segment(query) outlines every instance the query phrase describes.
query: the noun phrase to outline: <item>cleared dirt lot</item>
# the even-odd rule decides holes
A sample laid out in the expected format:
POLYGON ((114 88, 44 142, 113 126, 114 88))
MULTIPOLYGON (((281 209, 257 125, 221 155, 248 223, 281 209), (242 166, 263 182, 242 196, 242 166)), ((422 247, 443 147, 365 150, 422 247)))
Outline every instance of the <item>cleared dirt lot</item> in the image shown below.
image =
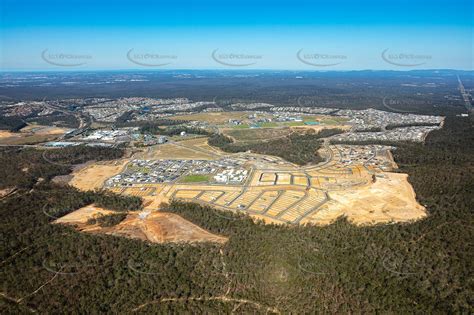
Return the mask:
POLYGON ((29 125, 23 128, 22 128, 20 132, 25 132, 23 133, 31 132, 37 134, 42 134, 55 135, 62 134, 71 129, 69 129, 58 127, 53 126, 33 125, 29 125))
POLYGON ((209 232, 175 214, 163 212, 144 212, 138 213, 134 212, 130 212, 124 220, 115 226, 103 228, 95 224, 91 226, 87 224, 88 219, 101 215, 111 214, 115 212, 90 205, 75 211, 61 218, 57 219, 54 223, 75 225, 77 229, 83 232, 96 233, 100 233, 137 239, 154 243, 187 243, 206 242, 225 243, 227 238, 209 232))
POLYGON ((328 192, 331 200, 318 211, 301 223, 329 224, 339 217, 343 216, 347 217, 350 222, 361 225, 378 223, 399 222, 406 222, 421 219, 427 215, 426 209, 417 202, 414 190, 407 180, 407 174, 389 173, 384 173, 384 178, 377 178, 375 182, 371 185, 356 189, 348 189, 328 192))
POLYGON ((101 188, 104 182, 109 178, 121 172, 129 160, 119 160, 111 162, 104 162, 91 164, 73 172, 72 175, 73 176, 69 184, 79 189, 84 190, 92 190, 96 189, 101 188))
POLYGON ((94 205, 88 205, 88 206, 81 208, 66 215, 54 221, 54 223, 65 224, 85 224, 90 219, 102 215, 106 215, 114 213, 114 211, 108 210, 101 208, 97 207, 94 205))
POLYGON ((0 130, 0 139, 8 138, 13 137, 18 137, 22 135, 19 133, 15 133, 8 131, 4 130, 0 130))
POLYGON ((105 232, 108 234, 124 236, 132 238, 137 238, 155 243, 174 242, 184 242, 188 243, 199 242, 212 242, 223 243, 227 241, 227 238, 217 235, 211 233, 190 222, 175 214, 162 212, 151 212, 144 220, 137 214, 130 214, 125 220, 110 231, 105 232))
POLYGON ((70 130, 70 129, 55 127, 36 125, 28 125, 20 130, 19 132, 11 132, 3 130, 0 130, 0 144, 20 145, 23 144, 31 144, 49 141, 53 140, 64 134, 70 130))
POLYGON ((202 148, 203 142, 207 142, 207 138, 202 139, 200 138, 198 139, 186 140, 174 143, 169 143, 157 146, 150 147, 146 151, 139 155, 137 155, 137 158, 150 159, 197 159, 208 160, 217 158, 214 152, 202 148))

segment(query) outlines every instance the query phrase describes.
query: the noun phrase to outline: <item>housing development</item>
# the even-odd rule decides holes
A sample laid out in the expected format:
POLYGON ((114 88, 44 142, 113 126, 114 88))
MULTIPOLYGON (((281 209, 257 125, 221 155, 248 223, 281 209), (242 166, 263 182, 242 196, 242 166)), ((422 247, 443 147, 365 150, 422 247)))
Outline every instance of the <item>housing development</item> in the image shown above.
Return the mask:
MULTIPOLYGON (((393 172, 397 167, 391 156, 391 151, 396 150, 397 143, 422 142, 431 131, 442 128, 444 117, 391 112, 373 109, 359 110, 296 106, 277 106, 267 103, 231 103, 223 110, 217 101, 193 101, 186 98, 133 98, 115 99, 96 98, 49 101, 31 103, 36 111, 50 115, 57 113, 72 115, 81 121, 79 128, 64 129, 55 139, 36 144, 52 150, 65 147, 94 146, 126 148, 131 154, 128 158, 113 162, 98 162, 84 167, 74 172, 70 184, 80 189, 106 189, 119 194, 139 196, 145 200, 145 211, 157 211, 161 204, 177 200, 190 201, 228 211, 243 212, 268 223, 287 224, 329 224, 343 215, 354 223, 402 222, 417 219, 426 215, 425 208, 416 202, 413 191, 404 174, 393 172), (256 147, 304 136, 316 135, 319 149, 312 154, 319 156, 320 162, 306 165, 297 165, 281 157, 255 153, 256 147), (235 148, 228 152, 209 144, 208 138, 217 136, 226 138, 235 148)), ((27 103, 22 102, 6 106, 5 112, 20 114, 27 103)), ((21 134, 4 137, 5 141, 20 141, 21 134)), ((37 136, 33 132, 46 132, 36 127, 26 137, 37 136)), ((46 152, 44 156, 50 161, 51 154, 46 152)))
MULTIPOLYGON (((326 125, 329 120, 344 121, 344 125, 338 126, 347 132, 331 138, 333 142, 356 143, 374 141, 388 142, 393 141, 405 141, 422 142, 429 132, 438 129, 442 126, 443 117, 390 112, 372 109, 362 110, 298 107, 277 107, 270 104, 256 103, 236 103, 231 108, 250 109, 259 108, 248 113, 237 111, 229 115, 227 121, 219 121, 218 128, 259 128, 312 127, 317 129, 326 125)), ((57 104, 68 104, 68 108, 75 108, 79 105, 70 104, 71 100, 76 104, 88 103, 88 106, 78 108, 75 114, 85 121, 96 121, 100 123, 115 124, 119 121, 152 121, 156 119, 167 119, 175 117, 183 117, 182 126, 193 128, 196 127, 215 131, 215 122, 202 119, 193 120, 193 114, 201 112, 216 113, 221 113, 222 109, 214 102, 194 102, 185 98, 167 99, 135 98, 123 98, 116 100, 94 98, 92 99, 79 99, 50 102, 22 102, 7 106, 5 110, 6 115, 18 114, 31 115, 31 107, 44 114, 45 110, 57 111, 65 106, 57 104)), ((51 143, 47 146, 67 146, 74 145, 79 142, 89 144, 106 145, 132 142, 147 145, 162 144, 168 140, 165 136, 156 136, 148 134, 140 134, 138 128, 130 128, 116 127, 109 129, 105 128, 86 131, 82 128, 68 131, 60 142, 51 143)))

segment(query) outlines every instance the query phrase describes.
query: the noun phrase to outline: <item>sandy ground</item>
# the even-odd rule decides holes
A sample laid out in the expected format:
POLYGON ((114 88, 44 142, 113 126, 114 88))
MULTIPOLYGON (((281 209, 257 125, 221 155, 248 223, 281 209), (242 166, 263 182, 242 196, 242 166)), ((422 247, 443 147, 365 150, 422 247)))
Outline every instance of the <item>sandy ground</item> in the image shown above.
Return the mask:
POLYGON ((28 125, 20 130, 20 132, 15 132, 15 133, 3 130, 0 130, 0 144, 29 144, 43 142, 53 140, 69 131, 70 129, 51 126, 32 125, 28 125))
POLYGON ((414 190, 407 180, 408 175, 395 173, 384 173, 385 178, 377 178, 376 182, 371 185, 356 189, 350 189, 328 192, 331 200, 316 213, 301 223, 329 224, 339 217, 344 216, 351 222, 358 225, 393 222, 407 222, 420 219, 427 215, 426 209, 417 202, 414 190))
POLYGON ((81 208, 62 217, 54 221, 54 223, 69 224, 84 224, 90 219, 96 217, 100 215, 107 215, 115 212, 108 210, 97 207, 93 205, 91 205, 81 208))
POLYGON ((117 235, 149 241, 154 243, 177 242, 184 242, 188 243, 197 242, 212 242, 223 243, 227 241, 227 238, 213 234, 207 231, 175 214, 162 212, 152 212, 143 218, 138 214, 131 214, 122 222, 111 230, 106 232, 108 234, 117 235))
POLYGON ((20 130, 21 133, 25 133, 30 132, 37 134, 58 135, 63 134, 71 129, 56 127, 57 126, 52 126, 32 125, 28 125, 20 130))
POLYGON ((68 224, 72 224, 76 226, 78 230, 91 233, 102 233, 110 235, 126 237, 156 243, 184 243, 209 242, 224 243, 228 238, 213 234, 207 231, 175 214, 163 212, 130 212, 124 220, 116 226, 103 228, 97 225, 86 225, 87 220, 95 216, 113 213, 113 211, 102 209, 91 205, 77 210, 58 219, 53 223, 68 224))
POLYGON ((15 188, 14 187, 10 187, 8 188, 0 189, 0 198, 1 198, 8 195, 9 194, 15 190, 15 188))
POLYGON ((13 133, 9 131, 4 130, 0 130, 0 139, 12 137, 19 137, 22 135, 19 133, 13 133))
POLYGON ((97 163, 85 166, 85 167, 75 171, 71 174, 73 177, 69 183, 71 185, 79 189, 84 190, 92 190, 96 189, 101 188, 104 182, 109 178, 116 174, 120 173, 125 166, 129 160, 118 160, 114 162, 97 163))

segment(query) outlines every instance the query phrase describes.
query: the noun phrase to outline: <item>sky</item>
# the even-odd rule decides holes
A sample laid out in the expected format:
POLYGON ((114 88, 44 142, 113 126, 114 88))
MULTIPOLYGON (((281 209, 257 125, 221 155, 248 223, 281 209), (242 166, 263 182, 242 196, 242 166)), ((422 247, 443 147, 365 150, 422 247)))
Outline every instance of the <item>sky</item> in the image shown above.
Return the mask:
POLYGON ((269 1, 265 0, 211 1, 157 0, 153 1, 133 0, 128 1, 52 0, 0 0, 0 66, 2 71, 138 69, 142 70, 167 69, 273 69, 326 71, 331 70, 354 70, 473 69, 473 34, 474 14, 473 1, 465 0, 396 0, 357 0, 269 1))

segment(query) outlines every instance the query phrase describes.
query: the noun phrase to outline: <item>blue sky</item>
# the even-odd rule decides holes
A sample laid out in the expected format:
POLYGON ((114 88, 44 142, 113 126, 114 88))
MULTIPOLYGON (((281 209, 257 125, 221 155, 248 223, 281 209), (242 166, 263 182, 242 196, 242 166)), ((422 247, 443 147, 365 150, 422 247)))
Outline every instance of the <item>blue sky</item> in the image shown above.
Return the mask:
POLYGON ((333 70, 387 69, 398 70, 427 69, 473 69, 473 2, 466 0, 396 1, 348 0, 330 1, 277 1, 205 1, 158 0, 152 1, 133 0, 129 1, 51 0, 34 1, 14 0, 0 0, 0 57, 2 70, 168 69, 266 69, 333 70))

